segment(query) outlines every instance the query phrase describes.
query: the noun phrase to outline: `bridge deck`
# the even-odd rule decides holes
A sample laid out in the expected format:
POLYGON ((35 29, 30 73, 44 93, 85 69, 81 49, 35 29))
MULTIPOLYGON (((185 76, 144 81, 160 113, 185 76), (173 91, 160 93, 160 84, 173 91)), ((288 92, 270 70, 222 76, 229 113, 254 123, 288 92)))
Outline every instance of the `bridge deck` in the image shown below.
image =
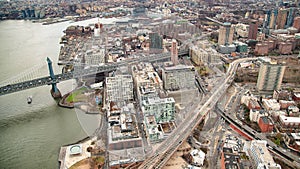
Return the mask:
MULTIPOLYGON (((55 78, 53 79, 49 76, 34 79, 18 83, 11 84, 0 87, 0 96, 3 95, 11 93, 17 92, 28 89, 39 87, 45 85, 50 85, 54 83, 58 83, 62 81, 69 80, 75 78, 87 76, 92 75, 103 72, 109 72, 117 70, 119 66, 125 66, 129 64, 129 63, 140 62, 152 62, 169 60, 171 55, 168 51, 167 53, 163 53, 154 55, 151 55, 147 57, 136 58, 134 59, 129 59, 123 62, 108 64, 100 66, 90 67, 85 69, 84 67, 77 67, 73 72, 55 75, 55 78)), ((179 55, 188 55, 188 51, 187 50, 183 50, 178 52, 179 55)))

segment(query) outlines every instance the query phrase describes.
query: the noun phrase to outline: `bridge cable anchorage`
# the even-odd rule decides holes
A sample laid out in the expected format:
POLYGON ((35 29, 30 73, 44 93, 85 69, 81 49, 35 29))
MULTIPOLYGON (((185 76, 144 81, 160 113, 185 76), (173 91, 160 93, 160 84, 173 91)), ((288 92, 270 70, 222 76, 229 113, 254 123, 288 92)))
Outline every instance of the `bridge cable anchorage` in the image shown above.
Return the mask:
POLYGON ((42 64, 38 64, 20 73, 19 74, 9 78, 0 82, 0 86, 5 86, 10 84, 21 83, 27 81, 28 81, 39 78, 39 77, 43 77, 43 76, 47 75, 46 69, 46 65, 42 64))

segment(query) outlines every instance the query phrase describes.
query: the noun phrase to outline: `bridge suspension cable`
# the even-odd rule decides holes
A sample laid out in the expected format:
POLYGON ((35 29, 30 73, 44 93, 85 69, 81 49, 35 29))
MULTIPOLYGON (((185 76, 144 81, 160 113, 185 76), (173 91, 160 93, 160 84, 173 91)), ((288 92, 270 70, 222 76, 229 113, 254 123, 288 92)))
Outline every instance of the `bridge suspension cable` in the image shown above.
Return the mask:
POLYGON ((9 78, 0 82, 0 86, 5 86, 11 84, 19 83, 23 82, 28 81, 42 77, 47 75, 48 73, 47 65, 45 64, 38 64, 40 65, 36 65, 26 70, 19 74, 9 78))
MULTIPOLYGON (((3 95, 24 90, 31 88, 38 87, 44 85, 54 84, 67 80, 84 76, 94 75, 98 73, 115 71, 119 67, 134 62, 155 62, 159 60, 166 60, 170 58, 170 52, 160 54, 156 55, 145 56, 140 58, 130 59, 127 61, 120 63, 113 63, 91 67, 82 65, 78 68, 71 72, 59 74, 56 74, 54 78, 49 78, 48 72, 46 66, 47 65, 38 65, 26 70, 18 75, 8 79, 0 82, 0 96, 3 95)), ((183 55, 188 54, 188 51, 180 51, 177 53, 183 55)))

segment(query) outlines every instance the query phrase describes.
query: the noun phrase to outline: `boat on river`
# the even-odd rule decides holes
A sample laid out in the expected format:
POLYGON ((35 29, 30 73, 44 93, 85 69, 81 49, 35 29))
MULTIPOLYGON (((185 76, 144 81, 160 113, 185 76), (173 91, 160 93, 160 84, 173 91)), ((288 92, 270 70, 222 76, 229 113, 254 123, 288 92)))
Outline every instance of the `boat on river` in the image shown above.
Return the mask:
POLYGON ((27 99, 27 103, 30 104, 32 103, 32 96, 28 96, 27 99))

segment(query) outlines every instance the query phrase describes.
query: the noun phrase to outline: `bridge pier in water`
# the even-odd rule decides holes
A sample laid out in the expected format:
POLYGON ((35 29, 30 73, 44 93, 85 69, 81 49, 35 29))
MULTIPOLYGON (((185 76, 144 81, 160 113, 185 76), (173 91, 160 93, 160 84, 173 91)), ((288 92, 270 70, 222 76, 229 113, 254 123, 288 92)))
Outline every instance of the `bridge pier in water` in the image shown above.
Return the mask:
POLYGON ((52 65, 52 61, 47 57, 48 67, 50 76, 52 83, 51 82, 52 87, 50 91, 51 94, 54 99, 60 99, 62 97, 61 94, 61 93, 57 87, 57 85, 55 84, 57 84, 55 75, 54 74, 52 65))

